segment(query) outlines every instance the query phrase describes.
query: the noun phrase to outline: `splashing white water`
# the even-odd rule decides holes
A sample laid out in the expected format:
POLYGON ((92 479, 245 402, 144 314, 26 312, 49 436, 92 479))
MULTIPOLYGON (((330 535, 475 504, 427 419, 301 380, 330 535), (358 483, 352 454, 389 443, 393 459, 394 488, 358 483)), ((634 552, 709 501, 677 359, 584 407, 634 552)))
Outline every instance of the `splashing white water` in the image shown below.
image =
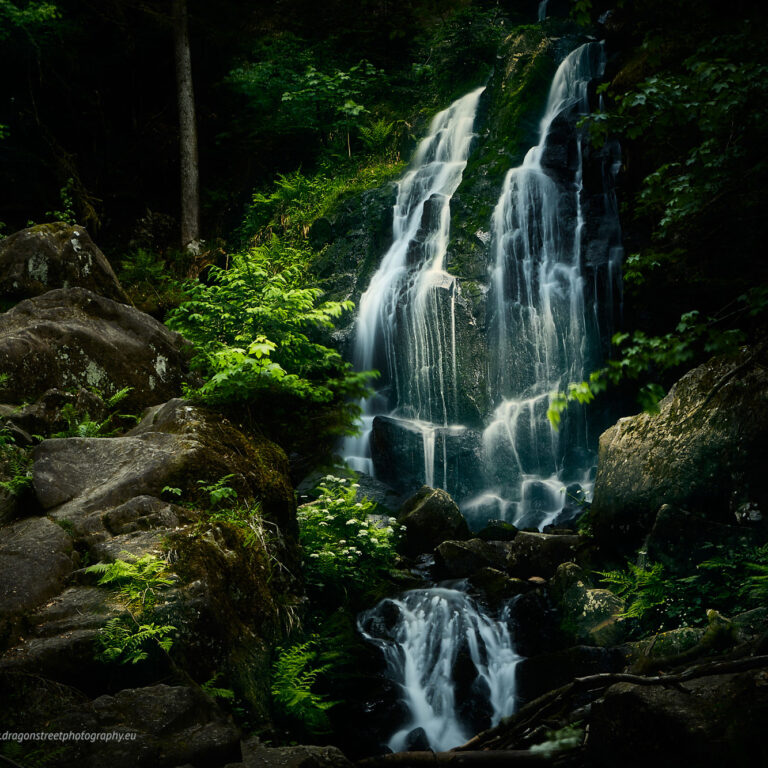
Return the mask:
POLYGON ((406 592, 401 598, 385 600, 360 616, 358 623, 363 636, 378 646, 385 656, 388 678, 399 685, 409 712, 409 721, 391 737, 388 745, 395 753, 406 748, 409 734, 421 727, 431 748, 437 751, 449 749, 466 741, 473 733, 458 713, 457 690, 454 669, 459 654, 467 653, 474 669, 474 680, 469 688, 487 712, 487 726, 494 725, 515 711, 515 669, 520 657, 515 652, 506 611, 499 620, 490 619, 467 594, 457 590, 438 587, 406 592))
MULTIPOLYGON (((601 44, 591 43, 577 48, 560 64, 551 85, 538 143, 528 151, 521 166, 508 171, 492 222, 492 250, 490 305, 494 313, 491 326, 498 354, 490 358, 489 379, 498 406, 483 435, 486 464, 494 488, 485 491, 507 501, 497 509, 514 512, 510 522, 541 527, 551 521, 562 507, 563 481, 558 479, 564 452, 563 439, 572 453, 587 454, 586 423, 575 418, 557 434, 546 419, 549 392, 583 379, 596 360, 602 330, 598 322, 597 297, 587 306, 582 244, 585 221, 582 199, 582 144, 579 136, 565 147, 569 168, 549 168, 547 154, 559 121, 589 112, 588 84, 604 72, 604 56, 601 44), (559 484, 559 493, 548 487, 559 484)), ((582 466, 578 480, 582 488, 589 487, 588 466, 582 466)), ((562 135, 554 137, 555 143, 564 141, 562 135)))

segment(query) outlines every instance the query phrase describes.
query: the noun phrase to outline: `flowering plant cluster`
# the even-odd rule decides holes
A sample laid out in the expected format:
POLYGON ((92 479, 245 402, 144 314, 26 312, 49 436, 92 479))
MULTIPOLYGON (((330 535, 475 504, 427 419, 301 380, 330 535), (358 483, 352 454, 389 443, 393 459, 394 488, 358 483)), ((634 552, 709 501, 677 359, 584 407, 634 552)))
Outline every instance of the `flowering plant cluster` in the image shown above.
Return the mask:
POLYGON ((318 487, 320 495, 316 501, 298 508, 298 518, 306 581, 310 588, 339 595, 343 600, 370 592, 385 573, 395 566, 395 545, 402 529, 393 518, 375 514, 375 504, 367 498, 356 500, 358 484, 329 474, 318 487))

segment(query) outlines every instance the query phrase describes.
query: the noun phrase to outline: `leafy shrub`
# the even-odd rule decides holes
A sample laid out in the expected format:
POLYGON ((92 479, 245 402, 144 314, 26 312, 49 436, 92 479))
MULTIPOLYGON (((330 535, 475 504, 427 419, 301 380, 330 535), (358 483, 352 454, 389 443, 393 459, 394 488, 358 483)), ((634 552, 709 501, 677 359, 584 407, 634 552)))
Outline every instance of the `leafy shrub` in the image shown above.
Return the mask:
POLYGON ((325 601, 345 602, 371 593, 386 573, 394 567, 396 560, 395 547, 399 529, 393 518, 375 519, 372 515, 375 505, 369 500, 356 501, 357 484, 329 475, 319 487, 320 495, 317 501, 299 508, 298 516, 306 579, 308 584, 325 601))
POLYGON ((354 401, 367 393, 368 373, 356 373, 338 352, 319 341, 322 335, 333 329, 335 320, 352 307, 351 302, 321 301, 322 290, 303 287, 307 258, 305 253, 273 243, 234 257, 229 269, 211 268, 207 283, 191 283, 187 285, 188 300, 170 314, 168 324, 193 342, 197 350, 192 365, 207 379, 202 386, 187 393, 195 399, 216 406, 247 405, 257 397, 261 399, 261 413, 270 414, 269 397, 289 399, 282 412, 296 428, 301 415, 297 401, 331 407, 339 419, 326 430, 334 437, 354 431, 355 419, 359 410, 354 401))

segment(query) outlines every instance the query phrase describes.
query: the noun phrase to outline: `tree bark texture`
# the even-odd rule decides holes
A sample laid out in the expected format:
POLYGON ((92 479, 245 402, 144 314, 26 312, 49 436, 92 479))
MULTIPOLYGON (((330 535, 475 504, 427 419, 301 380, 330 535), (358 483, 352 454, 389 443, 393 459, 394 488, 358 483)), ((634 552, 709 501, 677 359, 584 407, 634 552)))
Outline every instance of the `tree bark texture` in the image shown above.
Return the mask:
POLYGON ((199 248, 200 234, 199 173, 197 135, 189 37, 187 0, 173 0, 173 12, 176 80, 179 118, 180 170, 181 194, 181 246, 188 250, 195 251, 199 248))

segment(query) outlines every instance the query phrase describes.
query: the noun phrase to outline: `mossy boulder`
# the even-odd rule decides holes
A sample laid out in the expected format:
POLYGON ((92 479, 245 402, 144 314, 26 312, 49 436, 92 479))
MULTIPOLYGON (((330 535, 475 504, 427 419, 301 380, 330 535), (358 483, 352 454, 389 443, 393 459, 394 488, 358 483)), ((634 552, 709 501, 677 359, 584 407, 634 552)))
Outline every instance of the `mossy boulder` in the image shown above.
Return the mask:
POLYGON ((33 486, 39 502, 53 519, 68 522, 79 535, 98 538, 109 528, 108 511, 140 495, 159 497, 166 486, 177 489, 205 505, 208 501, 204 485, 214 483, 226 475, 232 475, 226 482, 236 491, 239 504, 260 504, 262 513, 288 535, 295 534, 295 504, 288 474, 287 458, 280 448, 264 438, 247 437, 219 415, 180 400, 173 400, 163 406, 150 410, 144 420, 126 436, 114 438, 74 438, 45 440, 34 449, 33 486))
MULTIPOLYGON (((219 415, 178 400, 151 410, 130 436, 111 438, 45 440, 34 449, 33 486, 40 504, 59 525, 47 518, 31 518, 2 529, 8 540, 0 551, 0 579, 5 592, 20 596, 1 618, 6 649, 0 657, 0 670, 17 680, 32 672, 64 685, 77 685, 89 698, 139 685, 148 686, 169 676, 203 683, 219 674, 248 706, 252 720, 267 727, 271 716, 270 675, 273 650, 304 612, 295 533, 294 501, 285 454, 269 441, 244 435, 219 415), (80 555, 102 563, 151 556, 165 561, 171 584, 157 589, 148 621, 173 628, 171 656, 157 652, 137 666, 104 664, 95 657, 102 630, 110 619, 127 616, 125 602, 113 588, 95 586, 97 577, 76 569, 80 555), (208 487, 229 474, 226 481, 238 494, 226 507, 213 509, 208 487), (161 498, 167 486, 182 494, 186 503, 176 504, 161 498)), ((200 710, 196 728, 203 735, 217 720, 210 712, 200 710)), ((23 709, 33 707, 22 686, 16 686, 14 695, 23 699, 23 709)))
POLYGON ((574 563, 564 563, 559 566, 549 584, 550 594, 561 616, 561 628, 574 644, 609 646, 618 644, 624 637, 624 622, 619 618, 625 607, 623 600, 606 589, 597 589, 592 587, 585 572, 574 563))
POLYGON ((550 578, 561 563, 573 561, 584 544, 582 537, 575 535, 547 534, 524 531, 520 531, 508 545, 506 568, 511 575, 524 580, 534 576, 550 578))
POLYGON ((84 227, 60 222, 37 225, 17 232, 0 241, 0 301, 8 304, 41 295, 52 289, 80 287, 122 303, 130 303, 107 259, 93 241, 84 227))
POLYGON ((605 547, 627 551, 637 548, 650 531, 659 509, 665 504, 684 509, 710 521, 726 524, 754 524, 768 512, 768 488, 765 483, 763 453, 768 437, 768 370, 765 352, 744 348, 735 356, 716 357, 686 374, 661 402, 657 414, 644 413, 622 419, 600 436, 599 460, 590 519, 596 539, 605 547))
POLYGON ((468 539, 471 534, 468 526, 457 505, 444 490, 423 486, 418 492, 404 503, 397 515, 398 523, 407 527, 402 545, 403 554, 413 557, 423 553, 430 553, 440 544, 448 539, 457 540, 468 539))
POLYGON ((188 370, 186 363, 190 350, 188 342, 147 315, 133 308, 103 297, 83 288, 56 289, 36 298, 24 301, 0 316, 0 370, 7 374, 7 379, 0 384, 0 403, 21 404, 34 400, 50 389, 95 388, 107 398, 127 386, 132 389, 122 403, 125 412, 136 411, 179 395, 188 370))

